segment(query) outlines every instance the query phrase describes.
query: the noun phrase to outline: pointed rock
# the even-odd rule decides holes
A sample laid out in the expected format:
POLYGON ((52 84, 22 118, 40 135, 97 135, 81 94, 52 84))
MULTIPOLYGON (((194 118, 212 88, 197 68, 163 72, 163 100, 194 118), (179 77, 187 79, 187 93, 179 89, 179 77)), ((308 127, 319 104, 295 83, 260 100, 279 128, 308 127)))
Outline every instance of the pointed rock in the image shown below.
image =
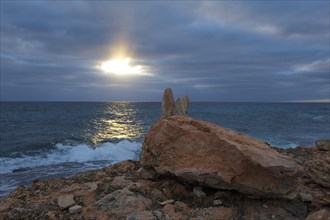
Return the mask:
POLYGON ((178 115, 187 115, 188 110, 189 106, 189 97, 187 96, 183 97, 179 97, 176 102, 175 105, 175 114, 178 115))
POLYGON ((171 88, 166 88, 168 89, 165 89, 162 102, 162 115, 166 117, 171 116, 175 113, 174 112, 175 105, 172 90, 171 88))

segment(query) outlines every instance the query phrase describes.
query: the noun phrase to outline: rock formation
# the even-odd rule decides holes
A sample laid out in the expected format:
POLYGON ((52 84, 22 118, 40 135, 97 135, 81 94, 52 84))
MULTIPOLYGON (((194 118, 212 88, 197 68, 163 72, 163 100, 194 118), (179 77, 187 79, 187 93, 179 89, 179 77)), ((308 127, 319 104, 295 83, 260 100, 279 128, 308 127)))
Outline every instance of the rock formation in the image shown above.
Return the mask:
POLYGON ((175 114, 178 115, 187 115, 188 110, 189 106, 189 101, 190 101, 188 96, 184 96, 186 97, 179 97, 176 102, 175 105, 175 114))
POLYGON ((168 89, 165 89, 162 101, 162 115, 166 117, 171 116, 175 113, 174 112, 175 105, 172 90, 171 88, 166 88, 168 89))
POLYGON ((160 174, 165 175, 173 175, 191 183, 196 183, 214 188, 221 189, 237 190, 242 193, 257 197, 279 197, 288 193, 294 189, 297 178, 301 175, 301 168, 291 159, 281 155, 272 149, 264 142, 242 134, 226 129, 215 124, 193 119, 192 118, 175 115, 170 117, 159 119, 146 134, 140 157, 140 161, 143 166, 152 167, 160 174))
POLYGON ((167 88, 164 92, 162 102, 162 113, 163 117, 168 117, 174 115, 187 115, 188 110, 189 106, 189 101, 190 101, 188 96, 183 97, 179 97, 175 103, 174 102, 173 94, 171 88, 167 88))

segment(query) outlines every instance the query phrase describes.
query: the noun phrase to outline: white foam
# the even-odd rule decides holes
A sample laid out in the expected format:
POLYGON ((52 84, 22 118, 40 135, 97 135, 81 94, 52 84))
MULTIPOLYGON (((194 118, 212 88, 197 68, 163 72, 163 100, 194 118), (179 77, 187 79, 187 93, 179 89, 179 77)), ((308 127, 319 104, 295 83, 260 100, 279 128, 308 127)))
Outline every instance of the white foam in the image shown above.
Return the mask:
POLYGON ((300 114, 299 116, 302 118, 315 120, 316 121, 325 121, 326 119, 327 118, 323 115, 319 115, 317 116, 309 114, 300 114))
POLYGON ((82 163, 96 161, 110 161, 115 162, 130 159, 136 159, 141 146, 141 144, 137 142, 131 142, 127 140, 124 140, 117 143, 108 143, 110 142, 103 143, 95 147, 94 148, 85 144, 80 144, 75 146, 59 144, 56 144, 56 148, 54 151, 34 156, 27 156, 19 158, 0 157, 0 174, 9 173, 16 169, 20 168, 35 167, 72 162, 82 163))

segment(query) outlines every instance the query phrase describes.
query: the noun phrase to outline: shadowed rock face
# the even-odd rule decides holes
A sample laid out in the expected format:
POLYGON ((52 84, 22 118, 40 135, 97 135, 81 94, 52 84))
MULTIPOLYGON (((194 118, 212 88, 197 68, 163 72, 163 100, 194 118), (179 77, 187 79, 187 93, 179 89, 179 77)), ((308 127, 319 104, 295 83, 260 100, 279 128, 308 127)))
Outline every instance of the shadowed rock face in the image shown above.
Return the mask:
POLYGON ((215 124, 193 119, 192 118, 177 115, 159 119, 151 128, 146 135, 140 158, 141 165, 146 166, 151 166, 160 174, 169 174, 177 176, 189 182, 208 186, 220 189, 233 189, 243 193, 258 197, 280 197, 290 192, 294 189, 297 177, 301 176, 301 168, 290 158, 284 156, 269 147, 267 143, 239 133, 226 129, 215 124))
POLYGON ((171 88, 166 88, 168 89, 165 89, 162 101, 162 112, 163 116, 168 117, 168 116, 172 116, 174 114, 174 110, 175 106, 173 95, 171 88))

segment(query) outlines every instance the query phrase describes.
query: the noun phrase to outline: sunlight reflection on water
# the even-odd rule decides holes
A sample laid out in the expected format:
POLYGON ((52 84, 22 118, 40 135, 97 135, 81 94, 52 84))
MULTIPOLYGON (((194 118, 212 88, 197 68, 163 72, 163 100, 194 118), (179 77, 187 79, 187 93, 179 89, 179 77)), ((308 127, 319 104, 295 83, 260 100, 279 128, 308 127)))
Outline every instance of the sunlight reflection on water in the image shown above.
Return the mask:
POLYGON ((93 135, 92 139, 94 143, 96 143, 107 140, 112 139, 136 139, 140 138, 141 134, 143 131, 143 121, 137 118, 136 106, 132 103, 119 102, 121 103, 112 103, 105 109, 103 113, 103 117, 98 118, 93 121, 95 127, 97 132, 93 135))

